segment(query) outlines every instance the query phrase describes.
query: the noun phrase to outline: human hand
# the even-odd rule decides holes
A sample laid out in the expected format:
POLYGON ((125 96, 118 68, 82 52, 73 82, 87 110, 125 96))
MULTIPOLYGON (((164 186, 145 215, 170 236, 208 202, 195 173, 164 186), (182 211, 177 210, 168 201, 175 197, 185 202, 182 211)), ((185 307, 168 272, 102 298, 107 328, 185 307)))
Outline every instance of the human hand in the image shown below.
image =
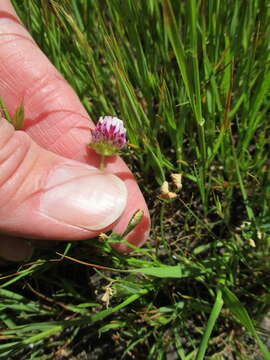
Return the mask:
MULTIPOLYGON (((40 50, 26 30, 21 24, 9 0, 0 1, 0 95, 12 115, 19 105, 23 103, 25 114, 24 131, 15 131, 11 124, 4 119, 0 120, 0 257, 9 260, 19 261, 31 255, 32 250, 27 239, 66 240, 78 240, 90 238, 110 229, 121 234, 125 229, 133 213, 138 209, 142 209, 144 213, 143 219, 135 229, 128 235, 127 240, 137 245, 143 244, 149 234, 150 220, 148 210, 143 197, 133 176, 121 158, 117 156, 110 158, 105 165, 105 171, 99 171, 99 158, 94 151, 86 147, 90 139, 90 127, 94 126, 72 89, 40 50)), ((121 251, 126 251, 127 247, 121 244, 117 247, 121 251)))

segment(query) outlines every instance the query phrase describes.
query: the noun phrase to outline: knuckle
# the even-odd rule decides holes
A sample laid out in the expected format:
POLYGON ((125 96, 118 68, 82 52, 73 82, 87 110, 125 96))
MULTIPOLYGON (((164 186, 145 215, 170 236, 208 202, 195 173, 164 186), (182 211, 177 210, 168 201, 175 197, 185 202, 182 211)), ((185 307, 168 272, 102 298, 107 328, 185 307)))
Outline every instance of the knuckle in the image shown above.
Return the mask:
POLYGON ((30 149, 31 145, 31 141, 29 137, 26 133, 19 131, 13 132, 13 134, 4 145, 5 146, 0 147, 0 207, 2 207, 8 203, 9 201, 18 190, 24 179, 27 174, 27 167, 24 165, 27 161, 27 155, 30 149))
POLYGON ((4 118, 0 118, 0 149, 4 147, 6 143, 7 143, 14 133, 14 129, 12 125, 7 121, 4 118))

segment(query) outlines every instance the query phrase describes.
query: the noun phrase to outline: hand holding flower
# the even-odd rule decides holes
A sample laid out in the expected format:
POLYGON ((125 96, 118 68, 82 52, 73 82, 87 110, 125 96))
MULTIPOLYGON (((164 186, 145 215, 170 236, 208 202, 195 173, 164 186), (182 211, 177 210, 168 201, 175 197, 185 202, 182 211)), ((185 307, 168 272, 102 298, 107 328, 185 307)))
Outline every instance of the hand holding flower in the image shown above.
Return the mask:
MULTIPOLYGON (((10 113, 14 114, 17 107, 22 104, 25 111, 24 131, 17 131, 4 119, 0 119, 0 257, 12 260, 20 260, 31 254, 31 249, 26 239, 76 240, 90 238, 105 230, 111 229, 118 233, 123 233, 133 213, 138 209, 142 209, 144 213, 142 221, 128 236, 127 240, 139 245, 148 237, 150 220, 146 204, 133 176, 121 158, 117 156, 106 165, 106 173, 98 169, 98 157, 88 146, 91 123, 87 114, 80 103, 75 93, 46 57, 38 48, 29 34, 19 21, 10 1, 1 1, 0 6, 0 78, 5 80, 0 82, 0 93, 10 113)), ((125 246, 118 246, 122 250, 127 250, 125 246)), ((124 140, 117 139, 119 145, 124 140)), ((114 119, 110 125, 114 125, 114 119)))

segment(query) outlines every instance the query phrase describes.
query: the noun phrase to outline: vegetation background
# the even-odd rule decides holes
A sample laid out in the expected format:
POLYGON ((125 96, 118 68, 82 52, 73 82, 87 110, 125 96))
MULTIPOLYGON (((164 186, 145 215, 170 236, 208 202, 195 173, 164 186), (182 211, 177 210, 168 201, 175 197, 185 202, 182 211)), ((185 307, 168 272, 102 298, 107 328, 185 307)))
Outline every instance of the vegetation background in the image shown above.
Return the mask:
POLYGON ((191 0, 187 1, 165 0, 23 0, 13 0, 14 5, 22 21, 41 48, 76 91, 93 120, 101 115, 112 114, 124 119, 128 131, 129 147, 123 156, 135 173, 150 208, 153 223, 150 239, 142 249, 134 248, 131 255, 125 256, 112 251, 109 243, 96 239, 78 243, 60 244, 54 249, 38 249, 30 262, 1 269, 0 303, 0 357, 4 359, 182 359, 270 359, 269 344, 269 328, 263 328, 268 310, 270 297, 270 264, 269 257, 270 235, 269 198, 270 185, 269 156, 270 125, 269 118, 270 96, 270 3, 266 0, 191 0), (170 174, 182 174, 182 186, 175 184, 170 174), (164 181, 168 182, 170 194, 163 188, 163 194, 159 190, 164 181))

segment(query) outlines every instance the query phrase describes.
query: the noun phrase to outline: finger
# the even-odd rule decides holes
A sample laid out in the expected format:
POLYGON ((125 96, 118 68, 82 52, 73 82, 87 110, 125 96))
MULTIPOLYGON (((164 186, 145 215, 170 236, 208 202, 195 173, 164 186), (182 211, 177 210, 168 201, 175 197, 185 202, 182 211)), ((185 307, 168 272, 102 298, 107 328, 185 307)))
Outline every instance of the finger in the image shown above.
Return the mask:
MULTIPOLYGON (((9 1, 0 4, 0 47, 0 94, 12 113, 19 104, 24 103, 26 118, 25 129, 37 143, 43 147, 61 155, 97 166, 99 162, 98 157, 85 146, 89 141, 89 127, 93 126, 74 92, 35 44, 25 29, 21 26, 9 1)), ((107 164, 107 170, 122 178, 128 190, 128 203, 123 215, 113 229, 116 233, 124 231, 131 216, 138 209, 142 209, 145 214, 141 223, 129 236, 129 240, 139 244, 145 241, 148 235, 150 223, 148 210, 143 197, 132 175, 123 161, 118 157, 113 157, 107 164)))
POLYGON ((95 235, 101 230, 112 224, 122 213, 126 205, 127 191, 123 182, 114 175, 102 172, 91 166, 61 157, 38 146, 25 132, 15 131, 11 124, 0 118, 0 233, 23 237, 68 240, 85 239, 95 235))

